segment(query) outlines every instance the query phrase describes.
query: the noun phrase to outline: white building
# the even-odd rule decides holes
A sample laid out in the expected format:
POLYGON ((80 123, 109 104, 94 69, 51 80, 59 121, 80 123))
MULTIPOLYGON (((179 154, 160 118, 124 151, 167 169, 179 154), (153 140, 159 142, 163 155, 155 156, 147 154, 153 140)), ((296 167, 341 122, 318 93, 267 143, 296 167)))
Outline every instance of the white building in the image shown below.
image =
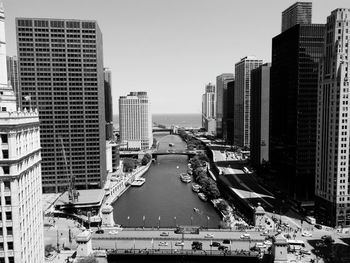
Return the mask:
POLYGON ((350 59, 350 9, 335 9, 327 19, 325 40, 324 55, 323 59, 320 64, 319 75, 318 100, 317 125, 317 134, 315 190, 315 213, 317 222, 333 226, 350 227, 350 188, 349 167, 350 163, 349 159, 350 149, 350 87, 349 83, 350 59))
POLYGON ((216 133, 216 103, 215 86, 210 83, 208 83, 205 88, 205 92, 202 96, 202 127, 206 129, 207 132, 213 135, 217 134, 216 133))
POLYGON ((33 111, 29 112, 20 112, 16 111, 16 98, 13 91, 7 84, 5 35, 4 24, 4 11, 0 0, 0 110, 0 220, 0 262, 9 263, 31 263, 44 262, 43 217, 41 202, 42 197, 40 138, 38 113, 33 111))
POLYGON ((119 99, 119 118, 121 149, 126 149, 139 150, 150 149, 153 143, 152 124, 152 119, 150 106, 150 102, 147 95, 147 92, 130 92, 130 94, 126 96, 121 96, 119 99))

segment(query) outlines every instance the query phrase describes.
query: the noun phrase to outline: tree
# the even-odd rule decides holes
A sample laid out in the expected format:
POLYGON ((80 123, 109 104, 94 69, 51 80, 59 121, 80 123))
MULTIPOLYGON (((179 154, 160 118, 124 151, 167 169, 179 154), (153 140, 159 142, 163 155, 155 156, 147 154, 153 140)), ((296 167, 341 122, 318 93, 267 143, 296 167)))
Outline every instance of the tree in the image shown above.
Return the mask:
POLYGON ((127 158, 123 160, 123 171, 126 172, 131 172, 136 168, 137 164, 137 160, 131 158, 127 158))
POLYGON ((147 164, 151 161, 152 157, 149 153, 146 153, 143 158, 141 162, 142 165, 146 165, 147 164))

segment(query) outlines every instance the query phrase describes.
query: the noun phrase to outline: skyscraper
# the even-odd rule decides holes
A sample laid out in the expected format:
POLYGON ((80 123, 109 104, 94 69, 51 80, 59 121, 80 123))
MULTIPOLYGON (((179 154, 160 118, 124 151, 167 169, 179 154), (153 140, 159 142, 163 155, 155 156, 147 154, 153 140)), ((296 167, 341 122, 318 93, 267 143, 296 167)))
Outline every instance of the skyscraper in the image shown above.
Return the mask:
POLYGON ((108 68, 104 68, 104 84, 105 104, 105 109, 106 129, 106 139, 109 140, 113 138, 113 110, 112 93, 112 89, 111 70, 108 68))
POLYGON ((307 205, 307 201, 312 202, 314 195, 314 182, 316 138, 317 94, 318 68, 318 64, 322 54, 324 40, 323 39, 325 26, 320 24, 298 24, 273 38, 272 43, 272 59, 270 93, 270 162, 276 172, 275 182, 290 195, 291 198, 304 202, 303 205, 307 205), (301 180, 305 183, 300 184, 301 180))
POLYGON ((19 93, 18 95, 19 89, 19 81, 18 62, 18 58, 15 56, 7 56, 7 69, 8 79, 11 85, 17 100, 17 108, 19 105, 19 100, 18 102, 19 93))
POLYGON ((234 144, 238 146, 243 146, 250 147, 250 103, 251 93, 250 86, 251 70, 252 70, 258 67, 262 64, 262 60, 258 60, 255 56, 247 56, 243 58, 242 57, 241 61, 235 64, 235 77, 234 100, 234 144))
POLYGON ((77 189, 99 188, 104 185, 106 170, 105 149, 106 145, 105 134, 105 105, 103 65, 102 36, 101 32, 96 21, 20 18, 16 18, 20 83, 20 102, 21 108, 38 107, 40 123, 42 154, 42 176, 44 193, 49 192, 61 192, 66 190, 71 177, 75 176, 75 184, 77 189), (63 155, 65 149, 67 164, 63 155))
POLYGON ((215 86, 210 83, 208 83, 205 88, 205 92, 202 96, 202 127, 205 128, 208 133, 215 135, 216 133, 216 124, 215 120, 216 112, 216 105, 215 90, 215 86))
POLYGON ((223 137, 226 142, 231 145, 233 145, 234 141, 234 91, 235 81, 233 80, 227 83, 227 90, 226 95, 224 99, 224 107, 223 120, 223 137))
POLYGON ((316 168, 315 213, 317 221, 324 224, 335 226, 350 227, 350 188, 349 165, 350 142, 349 137, 350 133, 350 113, 349 109, 350 99, 349 93, 350 53, 350 9, 341 8, 333 11, 327 19, 325 39, 325 45, 319 69, 319 76, 317 116, 317 129, 316 168))
POLYGON ((298 24, 311 24, 312 22, 312 2, 296 2, 296 3, 292 5, 282 12, 282 32, 298 24))
POLYGON ((6 58, 5 25, 4 9, 0 0, 0 110, 0 159, 1 163, 0 168, 0 204, 1 214, 0 218, 1 242, 0 262, 26 262, 31 263, 44 262, 44 249, 43 226, 42 201, 41 186, 40 143, 39 120, 37 112, 19 112, 16 108, 16 99, 13 90, 7 85, 6 58))
POLYGON ((152 117, 151 113, 150 102, 146 92, 131 92, 126 96, 121 96, 119 99, 119 116, 120 136, 120 140, 121 144, 120 148, 138 150, 150 149, 153 143, 152 124, 152 117))
POLYGON ((231 73, 224 73, 216 77, 216 134, 219 138, 223 136, 223 126, 224 104, 224 100, 226 99, 227 85, 228 82, 233 80, 235 76, 231 73))
POLYGON ((266 63, 251 71, 251 122, 250 129, 251 127, 250 151, 250 155, 251 161, 254 166, 258 166, 264 162, 269 160, 269 115, 270 93, 270 73, 271 63, 266 63))

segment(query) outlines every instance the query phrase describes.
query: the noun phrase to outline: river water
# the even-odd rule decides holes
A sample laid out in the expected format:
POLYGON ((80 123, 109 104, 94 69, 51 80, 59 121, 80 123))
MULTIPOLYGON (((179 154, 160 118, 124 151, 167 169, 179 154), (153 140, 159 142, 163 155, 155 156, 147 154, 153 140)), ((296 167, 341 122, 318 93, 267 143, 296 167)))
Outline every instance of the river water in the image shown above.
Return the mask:
MULTIPOLYGON (((143 226, 148 227, 174 227, 175 225, 193 225, 214 228, 218 228, 220 217, 218 213, 210 203, 201 201, 191 188, 191 184, 186 184, 180 181, 179 174, 187 171, 188 160, 187 156, 176 156, 166 155, 164 156, 158 156, 156 162, 151 165, 149 170, 144 176, 146 182, 140 187, 130 187, 113 205, 115 222, 124 226, 137 227, 143 226), (195 212, 193 208, 198 208, 200 212, 195 212)), ((159 151, 165 151, 169 149, 173 149, 181 151, 185 150, 186 145, 178 135, 163 135, 159 140, 159 151), (169 143, 174 143, 175 147, 169 147, 169 143)))

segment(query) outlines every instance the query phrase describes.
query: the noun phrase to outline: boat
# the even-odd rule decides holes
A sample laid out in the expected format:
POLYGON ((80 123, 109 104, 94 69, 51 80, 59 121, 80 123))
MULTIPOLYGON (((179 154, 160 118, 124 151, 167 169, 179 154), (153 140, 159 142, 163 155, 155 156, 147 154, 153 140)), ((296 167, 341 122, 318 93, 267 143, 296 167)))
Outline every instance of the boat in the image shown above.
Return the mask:
POLYGON ((181 181, 185 183, 190 183, 192 181, 192 177, 185 173, 181 173, 180 176, 181 181))
POLYGON ((192 183, 192 190, 197 193, 198 193, 201 187, 201 186, 195 183, 192 183))
POLYGON ((174 143, 169 143, 169 146, 172 147, 174 146, 174 143))
POLYGON ((198 193, 198 197, 203 201, 207 201, 207 198, 205 194, 203 193, 198 193))
POLYGON ((194 211, 198 213, 199 211, 199 209, 198 208, 194 208, 193 207, 194 211))
POLYGON ((145 183, 146 179, 144 178, 139 178, 135 180, 131 183, 131 186, 141 186, 145 183))

